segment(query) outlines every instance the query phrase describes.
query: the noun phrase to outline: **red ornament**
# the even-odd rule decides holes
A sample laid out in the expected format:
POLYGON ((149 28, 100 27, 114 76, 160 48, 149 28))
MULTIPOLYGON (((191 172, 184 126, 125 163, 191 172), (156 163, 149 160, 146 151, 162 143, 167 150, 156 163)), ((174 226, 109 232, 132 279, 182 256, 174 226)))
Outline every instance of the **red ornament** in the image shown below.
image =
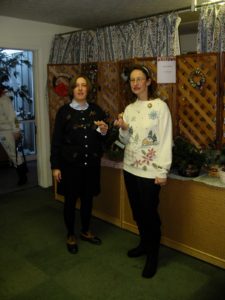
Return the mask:
POLYGON ((67 97, 68 95, 68 85, 67 87, 64 83, 60 83, 54 87, 54 91, 58 96, 63 97, 67 97))

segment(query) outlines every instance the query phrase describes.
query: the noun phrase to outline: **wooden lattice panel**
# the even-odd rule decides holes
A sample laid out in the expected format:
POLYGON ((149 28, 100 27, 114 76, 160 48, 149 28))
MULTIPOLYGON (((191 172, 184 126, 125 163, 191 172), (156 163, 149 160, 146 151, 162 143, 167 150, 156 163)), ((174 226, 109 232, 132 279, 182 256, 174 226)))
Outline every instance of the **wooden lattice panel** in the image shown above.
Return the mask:
POLYGON ((119 107, 118 86, 119 82, 118 73, 118 64, 114 62, 99 62, 98 65, 98 87, 97 102, 109 115, 111 119, 111 121, 115 119, 117 116, 119 112, 119 107))
POLYGON ((97 100, 98 80, 97 78, 98 74, 98 64, 96 63, 85 63, 81 64, 81 73, 86 75, 90 80, 92 85, 92 90, 89 92, 88 97, 88 101, 92 102, 96 102, 97 100))
POLYGON ((48 65, 48 86, 49 108, 50 128, 50 132, 52 135, 52 132, 54 124, 56 114, 59 108, 60 107, 66 103, 68 103, 70 100, 68 96, 68 88, 70 79, 74 76, 80 72, 80 66, 78 65, 62 65, 56 64, 58 65, 48 65))
POLYGON ((132 59, 128 59, 126 60, 122 60, 118 62, 118 66, 119 86, 118 85, 119 90, 118 98, 119 104, 119 112, 123 112, 126 106, 132 102, 134 98, 134 96, 132 92, 131 91, 129 82, 128 78, 129 68, 134 64, 134 60, 132 59))
POLYGON ((218 93, 217 89, 218 85, 218 72, 219 66, 217 54, 196 54, 177 57, 177 94, 176 99, 178 107, 177 109, 178 129, 179 134, 186 138, 196 146, 201 147, 206 146, 210 143, 214 143, 216 139, 216 117, 217 97, 218 93), (198 86, 194 87, 194 85, 202 80, 202 83, 198 86), (199 76, 195 74, 197 70, 201 72, 199 76), (191 79, 193 83, 189 83, 191 79))
POLYGON ((222 62, 223 68, 222 68, 221 85, 222 87, 221 92, 222 106, 221 104, 222 114, 222 122, 221 120, 222 126, 222 143, 225 147, 225 51, 223 54, 222 62))

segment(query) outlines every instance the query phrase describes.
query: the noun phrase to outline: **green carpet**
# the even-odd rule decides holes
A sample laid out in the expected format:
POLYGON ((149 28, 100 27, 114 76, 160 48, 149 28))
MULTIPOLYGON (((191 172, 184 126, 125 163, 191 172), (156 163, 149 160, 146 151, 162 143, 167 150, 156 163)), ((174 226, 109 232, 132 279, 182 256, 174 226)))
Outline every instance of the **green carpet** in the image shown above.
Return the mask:
MULTIPOLYGON (((35 188, 0 196, 0 299, 27 300, 39 299, 44 300, 62 300, 66 299, 85 300, 127 300, 225 300, 225 270, 221 269, 165 247, 161 246, 159 269, 155 277, 151 279, 142 279, 141 274, 145 258, 127 258, 126 251, 138 243, 138 236, 97 219, 93 218, 92 227, 103 240, 103 244, 99 246, 91 245, 84 241, 79 241, 79 253, 73 256, 67 252, 65 244, 65 231, 62 214, 63 204, 54 200, 51 189, 35 188)), ((77 230, 79 233, 79 212, 77 212, 77 230)))

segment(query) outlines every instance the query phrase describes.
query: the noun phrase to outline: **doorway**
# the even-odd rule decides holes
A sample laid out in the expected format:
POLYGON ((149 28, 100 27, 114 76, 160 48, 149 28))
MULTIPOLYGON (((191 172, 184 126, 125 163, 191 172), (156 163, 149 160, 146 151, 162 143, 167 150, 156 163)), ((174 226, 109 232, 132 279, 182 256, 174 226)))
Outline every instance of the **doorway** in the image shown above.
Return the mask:
POLYGON ((37 155, 36 151, 36 129, 35 120, 34 75, 34 66, 33 51, 27 50, 0 48, 1 57, 0 58, 0 67, 5 66, 2 61, 11 63, 10 70, 9 68, 10 75, 5 85, 9 86, 8 95, 12 100, 12 102, 23 138, 23 148, 28 167, 28 183, 20 187, 17 184, 17 176, 15 170, 11 165, 4 151, 1 146, 0 153, 0 175, 1 179, 0 186, 0 193, 5 193, 17 190, 23 188, 29 188, 38 184, 37 177, 37 163, 36 159, 37 155), (15 64, 13 65, 14 60, 15 64))

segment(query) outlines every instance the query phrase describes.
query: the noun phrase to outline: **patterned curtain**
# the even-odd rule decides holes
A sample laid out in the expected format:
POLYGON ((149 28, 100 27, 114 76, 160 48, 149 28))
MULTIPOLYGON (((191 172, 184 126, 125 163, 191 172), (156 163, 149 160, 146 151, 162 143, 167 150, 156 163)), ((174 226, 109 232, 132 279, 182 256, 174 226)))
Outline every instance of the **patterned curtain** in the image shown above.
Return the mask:
POLYGON ((88 62, 92 62, 97 61, 98 57, 98 51, 97 42, 96 31, 90 30, 88 31, 78 31, 71 34, 67 34, 63 36, 59 35, 56 35, 55 39, 54 39, 50 53, 50 58, 49 60, 51 64, 76 64, 88 62))
POLYGON ((199 53, 212 52, 220 52, 225 51, 225 5, 209 5, 211 6, 202 7, 200 17, 198 28, 198 33, 197 40, 198 38, 197 50, 199 53))
POLYGON ((140 20, 136 20, 125 24, 109 26, 100 28, 95 31, 91 30, 87 31, 79 31, 63 36, 57 34, 53 42, 49 63, 68 63, 72 63, 72 64, 89 62, 112 61, 127 59, 137 57, 162 56, 174 56, 180 54, 180 50, 178 34, 178 27, 181 20, 176 12, 171 14, 151 17, 140 20))

